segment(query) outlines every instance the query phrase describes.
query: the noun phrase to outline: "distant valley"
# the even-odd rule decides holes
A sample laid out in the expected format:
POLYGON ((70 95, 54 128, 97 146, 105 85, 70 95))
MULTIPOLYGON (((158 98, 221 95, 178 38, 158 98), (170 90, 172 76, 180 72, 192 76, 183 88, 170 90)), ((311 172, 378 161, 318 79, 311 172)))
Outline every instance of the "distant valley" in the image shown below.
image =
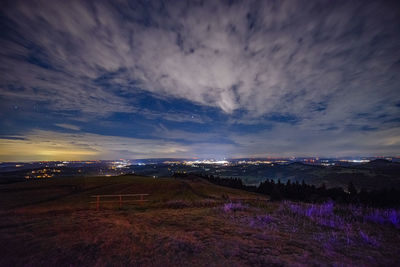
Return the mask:
POLYGON ((368 190, 390 188, 400 188, 400 163, 381 159, 376 159, 366 163, 340 164, 326 166, 299 162, 277 163, 233 162, 220 164, 208 163, 188 163, 183 161, 171 162, 172 161, 142 163, 102 161, 86 163, 64 163, 50 162, 37 165, 32 164, 21 168, 10 168, 0 173, 0 183, 6 183, 25 180, 33 178, 50 178, 74 176, 92 176, 96 175, 107 176, 112 176, 124 174, 132 174, 148 176, 155 178, 170 177, 177 173, 187 173, 217 176, 227 178, 240 178, 246 185, 257 185, 268 178, 285 183, 289 180, 293 182, 304 182, 318 186, 324 184, 327 188, 336 187, 346 188, 351 181, 358 190, 364 189, 368 190))

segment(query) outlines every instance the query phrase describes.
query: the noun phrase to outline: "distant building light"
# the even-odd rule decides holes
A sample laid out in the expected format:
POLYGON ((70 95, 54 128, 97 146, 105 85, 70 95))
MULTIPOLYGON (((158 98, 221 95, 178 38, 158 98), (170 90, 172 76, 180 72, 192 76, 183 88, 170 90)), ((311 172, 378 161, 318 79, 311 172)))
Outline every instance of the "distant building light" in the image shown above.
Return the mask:
POLYGON ((350 160, 347 162, 360 163, 367 163, 371 161, 369 160, 350 160))

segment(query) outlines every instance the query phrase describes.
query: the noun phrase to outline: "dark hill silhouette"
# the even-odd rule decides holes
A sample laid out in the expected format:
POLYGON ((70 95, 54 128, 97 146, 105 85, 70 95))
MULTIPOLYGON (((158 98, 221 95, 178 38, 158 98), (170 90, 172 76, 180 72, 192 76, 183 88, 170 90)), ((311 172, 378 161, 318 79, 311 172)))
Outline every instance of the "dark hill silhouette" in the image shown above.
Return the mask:
POLYGON ((363 167, 374 168, 400 168, 400 164, 395 162, 390 161, 385 159, 376 159, 362 165, 363 167))
MULTIPOLYGON (((285 183, 282 183, 279 179, 277 183, 272 179, 263 181, 257 186, 248 186, 243 183, 241 179, 237 178, 223 178, 211 175, 212 176, 198 174, 198 176, 214 184, 227 187, 244 190, 252 192, 256 192, 270 196, 272 200, 278 200, 287 199, 306 202, 322 202, 330 200, 333 200, 339 203, 353 204, 380 207, 400 207, 400 191, 393 188, 389 189, 375 190, 368 191, 364 190, 358 191, 351 180, 345 189, 340 187, 330 188, 326 188, 325 183, 318 187, 305 183, 303 179, 301 183, 297 181, 293 182, 289 180, 285 183)), ((189 175, 176 173, 173 177, 180 178, 185 178, 189 175)))

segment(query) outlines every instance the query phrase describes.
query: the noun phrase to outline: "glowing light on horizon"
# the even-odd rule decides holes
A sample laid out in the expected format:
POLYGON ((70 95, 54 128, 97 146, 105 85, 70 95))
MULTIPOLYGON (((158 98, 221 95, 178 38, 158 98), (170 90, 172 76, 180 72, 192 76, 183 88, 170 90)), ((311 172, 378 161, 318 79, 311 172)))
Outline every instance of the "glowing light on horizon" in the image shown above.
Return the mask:
POLYGON ((229 164, 229 161, 223 160, 217 160, 219 161, 211 160, 197 160, 195 161, 186 161, 183 163, 187 165, 198 164, 213 164, 220 165, 229 164))
POLYGON ((81 160, 89 158, 94 158, 98 156, 99 152, 94 150, 86 149, 70 144, 66 141, 63 140, 47 142, 41 140, 36 142, 29 140, 10 140, 0 139, 0 158, 3 160, 13 161, 11 160, 24 161, 34 161, 38 160, 43 161, 59 161, 67 159, 70 160, 81 160))

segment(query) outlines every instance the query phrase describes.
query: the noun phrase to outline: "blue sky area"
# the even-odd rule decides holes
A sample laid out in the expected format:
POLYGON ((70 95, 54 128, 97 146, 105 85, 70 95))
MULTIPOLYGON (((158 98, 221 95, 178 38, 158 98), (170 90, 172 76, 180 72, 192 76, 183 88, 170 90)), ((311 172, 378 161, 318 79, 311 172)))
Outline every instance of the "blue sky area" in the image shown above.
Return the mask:
POLYGON ((400 8, 396 1, 119 1, 57 1, 2 1, 0 14, 0 161, 187 157, 210 158, 304 156, 400 156, 400 8))

